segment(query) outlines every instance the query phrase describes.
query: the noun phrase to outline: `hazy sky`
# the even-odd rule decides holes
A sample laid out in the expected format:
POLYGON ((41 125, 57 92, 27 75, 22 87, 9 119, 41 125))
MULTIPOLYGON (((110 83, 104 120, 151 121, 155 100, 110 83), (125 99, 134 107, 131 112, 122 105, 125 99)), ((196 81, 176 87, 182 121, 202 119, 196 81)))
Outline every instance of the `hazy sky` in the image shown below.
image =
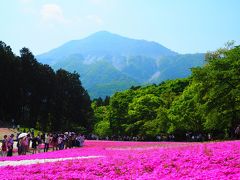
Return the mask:
POLYGON ((104 30, 131 38, 155 41, 179 53, 188 53, 205 52, 209 50, 215 50, 220 47, 230 40, 235 40, 236 44, 240 44, 240 0, 1 0, 0 11, 0 20, 1 24, 0 31, 0 40, 11 46, 14 52, 18 54, 19 50, 23 47, 27 47, 36 55, 57 47, 70 40, 83 38, 97 31, 104 30))

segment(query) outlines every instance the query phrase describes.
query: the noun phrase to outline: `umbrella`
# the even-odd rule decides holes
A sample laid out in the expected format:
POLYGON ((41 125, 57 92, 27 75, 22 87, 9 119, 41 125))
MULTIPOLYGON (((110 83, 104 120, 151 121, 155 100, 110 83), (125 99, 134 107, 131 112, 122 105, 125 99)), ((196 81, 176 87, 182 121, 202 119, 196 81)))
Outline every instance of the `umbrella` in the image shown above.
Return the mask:
POLYGON ((24 137, 28 135, 27 133, 23 133, 19 134, 18 139, 19 137, 19 139, 24 137))

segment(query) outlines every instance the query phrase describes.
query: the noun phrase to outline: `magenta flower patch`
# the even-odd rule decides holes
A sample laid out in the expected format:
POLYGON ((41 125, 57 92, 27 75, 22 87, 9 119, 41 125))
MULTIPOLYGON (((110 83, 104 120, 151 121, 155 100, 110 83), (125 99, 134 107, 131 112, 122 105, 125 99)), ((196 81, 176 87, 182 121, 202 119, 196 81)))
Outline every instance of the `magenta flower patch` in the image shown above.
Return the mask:
POLYGON ((122 142, 100 141, 86 141, 84 147, 37 154, 33 155, 19 156, 15 156, 8 158, 0 158, 0 179, 239 179, 240 175, 240 141, 236 141, 209 143, 185 143, 163 142, 122 142), (2 163, 19 161, 21 165, 7 166, 2 163), (24 165, 25 160, 32 161, 36 161, 36 164, 24 165), (47 162, 41 162, 45 160, 47 162))

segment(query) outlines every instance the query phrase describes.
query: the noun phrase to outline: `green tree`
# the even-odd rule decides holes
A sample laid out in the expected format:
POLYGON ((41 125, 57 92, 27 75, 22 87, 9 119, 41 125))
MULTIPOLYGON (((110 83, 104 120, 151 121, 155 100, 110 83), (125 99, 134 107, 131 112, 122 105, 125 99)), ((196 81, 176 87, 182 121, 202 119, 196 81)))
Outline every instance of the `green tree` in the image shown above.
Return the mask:
POLYGON ((20 102, 19 96, 20 98, 20 80, 19 82, 20 73, 19 62, 17 58, 13 53, 10 47, 5 44, 5 43, 0 41, 0 82, 1 86, 0 91, 0 118, 2 121, 7 122, 14 118, 15 120, 19 118, 20 114, 20 110, 19 106, 20 102))
MULTIPOLYGON (((152 127, 154 123, 148 121, 152 121, 156 119, 157 115, 157 110, 161 104, 163 104, 162 100, 158 97, 152 94, 148 94, 139 97, 135 97, 131 103, 129 105, 128 111, 129 119, 128 124, 131 126, 126 126, 125 131, 129 132, 128 133, 128 134, 135 135, 141 134, 141 135, 145 134, 146 136, 146 130, 150 130, 149 129, 148 127, 152 127), (146 125, 145 126, 145 127, 142 126, 146 125)), ((148 133, 149 135, 152 133, 148 133)))
POLYGON ((61 69, 56 72, 56 85, 54 112, 56 118, 54 119, 53 126, 57 129, 61 128, 62 129, 68 129, 73 128, 77 126, 84 127, 89 131, 91 130, 92 111, 91 106, 91 102, 87 92, 81 85, 81 83, 79 79, 79 75, 76 73, 70 73, 62 69, 61 69))
POLYGON ((116 93, 111 97, 110 102, 109 116, 110 126, 113 135, 120 135, 124 134, 124 129, 122 125, 128 120, 128 108, 129 102, 131 102, 134 96, 134 93, 136 93, 132 90, 127 90, 127 91, 116 93))
POLYGON ((203 108, 201 104, 198 102, 200 102, 198 94, 198 90, 201 88, 201 84, 192 83, 189 87, 185 89, 183 93, 173 102, 169 111, 169 116, 171 120, 172 125, 172 129, 174 126, 175 133, 182 134, 187 131, 191 131, 195 133, 199 133, 203 132, 203 108))
POLYGON ((240 60, 240 46, 233 47, 229 47, 212 52, 208 53, 206 56, 208 64, 205 67, 193 69, 193 77, 195 81, 201 83, 205 89, 201 93, 204 103, 206 107, 206 121, 204 124, 205 128, 209 130, 221 132, 229 132, 229 136, 233 137, 235 128, 240 122, 240 103, 239 99, 240 95, 240 60))

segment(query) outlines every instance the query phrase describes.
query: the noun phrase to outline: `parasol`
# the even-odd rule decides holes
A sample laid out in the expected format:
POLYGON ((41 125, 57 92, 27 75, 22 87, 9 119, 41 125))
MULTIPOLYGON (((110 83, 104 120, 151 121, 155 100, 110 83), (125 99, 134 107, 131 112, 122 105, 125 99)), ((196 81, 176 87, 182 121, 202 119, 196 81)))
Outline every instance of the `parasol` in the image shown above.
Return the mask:
POLYGON ((27 133, 21 133, 20 135, 19 133, 18 139, 22 138, 28 135, 27 133))

